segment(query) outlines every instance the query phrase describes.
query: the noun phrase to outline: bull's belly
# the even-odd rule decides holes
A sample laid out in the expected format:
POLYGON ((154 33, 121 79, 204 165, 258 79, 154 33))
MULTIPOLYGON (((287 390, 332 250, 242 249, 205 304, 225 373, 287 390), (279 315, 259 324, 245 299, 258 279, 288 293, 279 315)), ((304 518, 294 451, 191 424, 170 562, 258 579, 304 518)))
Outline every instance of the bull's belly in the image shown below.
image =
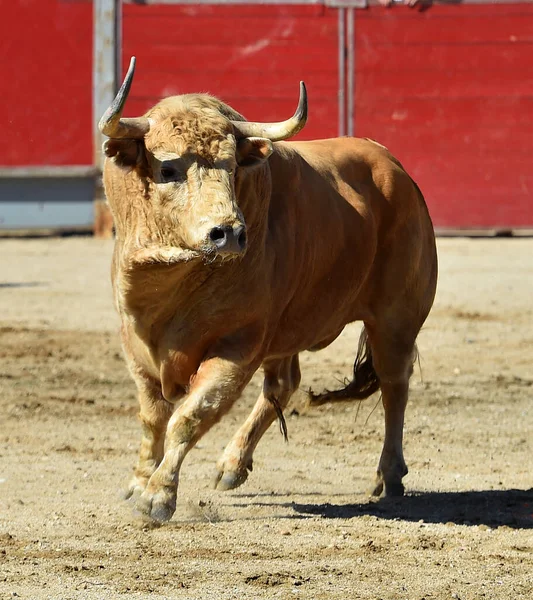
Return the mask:
POLYGON ((273 339, 266 354, 268 358, 276 357, 277 358, 285 357, 294 355, 304 351, 318 351, 327 347, 342 333, 344 326, 333 333, 324 337, 312 338, 307 337, 297 338, 293 336, 285 334, 282 332, 273 339))
POLYGON ((314 315, 307 316, 303 313, 298 320, 291 323, 286 321, 280 323, 275 334, 270 343, 267 354, 271 356, 290 356, 303 351, 318 351, 325 348, 335 341, 342 332, 347 324, 356 321, 365 319, 365 312, 357 310, 348 312, 344 315, 336 315, 325 322, 314 315))

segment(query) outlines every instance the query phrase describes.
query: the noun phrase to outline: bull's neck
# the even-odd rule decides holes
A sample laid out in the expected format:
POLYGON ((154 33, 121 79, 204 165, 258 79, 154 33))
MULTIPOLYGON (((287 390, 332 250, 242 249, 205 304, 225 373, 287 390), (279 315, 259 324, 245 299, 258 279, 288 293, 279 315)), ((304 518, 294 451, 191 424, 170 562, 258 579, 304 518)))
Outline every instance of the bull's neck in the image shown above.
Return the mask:
POLYGON ((146 338, 152 337, 156 330, 168 323, 180 309, 184 298, 188 297, 201 287, 210 276, 212 269, 196 256, 189 256, 186 251, 173 248, 163 248, 145 249, 132 252, 119 247, 116 266, 115 285, 119 309, 126 312, 134 321, 139 334, 146 338))
POLYGON ((249 251, 253 252, 264 245, 268 221, 271 191, 272 188, 270 166, 267 162, 264 166, 247 171, 246 169, 240 174, 236 182, 235 189, 237 200, 239 207, 243 213, 247 228, 249 244, 249 251))

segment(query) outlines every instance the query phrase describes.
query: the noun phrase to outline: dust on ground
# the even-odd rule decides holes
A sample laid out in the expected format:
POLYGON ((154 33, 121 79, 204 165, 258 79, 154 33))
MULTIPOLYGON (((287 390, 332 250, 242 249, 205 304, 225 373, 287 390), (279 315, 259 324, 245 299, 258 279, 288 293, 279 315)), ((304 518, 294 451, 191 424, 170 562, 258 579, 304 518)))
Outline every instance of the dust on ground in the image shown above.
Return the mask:
MULTIPOLYGON (((183 467, 176 514, 170 523, 152 529, 136 519, 118 493, 130 476, 140 436, 134 387, 127 374, 120 349, 109 281, 111 243, 87 238, 0 241, 0 600, 11 598, 58 600, 83 599, 262 599, 271 598, 407 600, 531 598, 533 586, 533 330, 533 239, 440 239, 440 277, 436 305, 418 340, 422 364, 413 377, 405 431, 405 452, 410 472, 405 481, 408 494, 404 499, 374 501, 367 496, 381 450, 384 416, 377 394, 362 404, 340 404, 308 410, 300 393, 286 412, 290 441, 285 445, 276 426, 266 433, 255 455, 254 471, 242 488, 224 494, 210 490, 215 461, 257 398, 261 381, 256 376, 233 411, 193 449, 183 467)), ((302 355, 303 389, 329 387, 350 374, 360 327, 353 325, 331 347, 319 353, 302 355)))

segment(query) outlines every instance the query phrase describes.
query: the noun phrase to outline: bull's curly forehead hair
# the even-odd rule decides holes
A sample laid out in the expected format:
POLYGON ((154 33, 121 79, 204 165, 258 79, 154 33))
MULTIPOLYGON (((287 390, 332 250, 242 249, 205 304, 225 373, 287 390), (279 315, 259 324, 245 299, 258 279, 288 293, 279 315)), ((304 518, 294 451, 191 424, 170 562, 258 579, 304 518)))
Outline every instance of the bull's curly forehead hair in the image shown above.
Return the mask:
POLYGON ((165 150, 172 150, 180 154, 186 153, 193 153, 206 159, 216 158, 231 143, 228 139, 228 134, 233 133, 233 127, 230 120, 245 120, 241 115, 216 98, 206 95, 193 94, 165 98, 145 115, 156 123, 145 137, 145 142, 150 151, 165 150))

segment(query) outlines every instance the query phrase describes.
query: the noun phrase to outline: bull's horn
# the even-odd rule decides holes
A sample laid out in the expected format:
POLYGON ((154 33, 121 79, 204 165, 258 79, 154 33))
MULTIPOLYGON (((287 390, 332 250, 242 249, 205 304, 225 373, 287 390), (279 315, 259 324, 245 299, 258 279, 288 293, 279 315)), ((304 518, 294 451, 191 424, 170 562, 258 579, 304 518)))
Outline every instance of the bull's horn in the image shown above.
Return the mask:
POLYGON ((110 138, 131 138, 136 139, 143 138, 150 128, 150 123, 147 117, 131 118, 121 118, 125 103, 129 94, 134 75, 136 58, 132 56, 128 71, 124 80, 114 100, 102 117, 99 122, 99 131, 110 138))
POLYGON ((300 84, 300 96, 298 106, 294 115, 289 119, 285 121, 276 123, 266 123, 239 121, 232 121, 236 134, 240 137, 261 137, 276 141, 287 139, 297 134, 305 125, 307 118, 307 93, 303 80, 300 84))

